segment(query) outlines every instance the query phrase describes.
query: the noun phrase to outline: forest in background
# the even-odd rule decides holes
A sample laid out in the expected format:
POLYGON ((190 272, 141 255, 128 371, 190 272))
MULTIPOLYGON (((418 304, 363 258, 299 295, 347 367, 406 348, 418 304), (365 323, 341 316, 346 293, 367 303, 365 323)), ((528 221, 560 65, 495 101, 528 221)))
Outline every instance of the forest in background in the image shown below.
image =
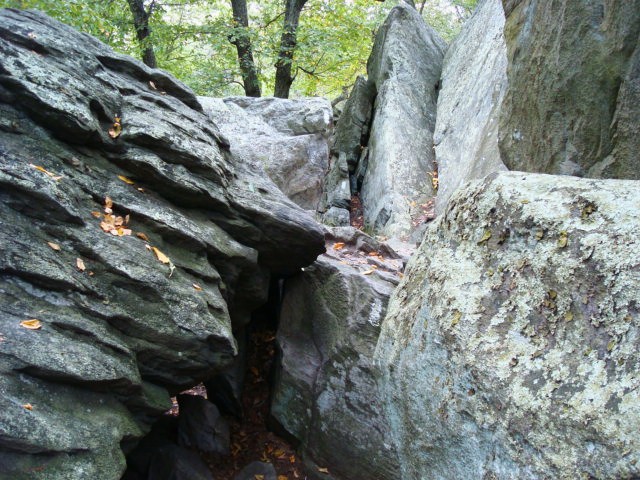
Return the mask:
MULTIPOLYGON (((0 0, 0 7, 40 10, 61 21, 99 38, 117 51, 131 55, 150 65, 166 70, 189 86, 199 95, 218 96, 242 95, 291 97, 302 96, 322 96, 334 98, 349 90, 358 75, 364 73, 376 30, 396 2, 389 0, 266 0, 258 1, 236 0, 0 0)), ((458 33, 463 22, 471 13, 477 0, 427 0, 415 4, 423 17, 448 42, 458 33)))

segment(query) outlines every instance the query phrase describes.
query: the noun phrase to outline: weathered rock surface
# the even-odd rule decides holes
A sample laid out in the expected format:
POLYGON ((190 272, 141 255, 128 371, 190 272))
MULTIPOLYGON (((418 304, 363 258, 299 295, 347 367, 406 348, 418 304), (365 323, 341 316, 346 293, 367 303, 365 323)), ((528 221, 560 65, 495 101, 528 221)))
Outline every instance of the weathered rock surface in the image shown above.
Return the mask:
POLYGON ((538 479, 543 478, 634 478, 640 475, 640 353, 637 347, 640 336, 640 244, 640 190, 636 181, 600 180, 509 172, 494 174, 456 193, 444 215, 433 223, 390 302, 375 355, 385 373, 381 386, 400 459, 401 478, 449 479, 454 478, 538 479))
POLYGON ((117 479, 124 469, 123 451, 131 448, 157 414, 169 407, 169 394, 214 374, 228 364, 236 349, 231 323, 245 323, 251 310, 266 300, 269 272, 291 273, 312 262, 324 248, 323 233, 313 220, 281 194, 261 170, 236 160, 191 91, 166 74, 117 53, 95 40, 38 13, 0 9, 0 303, 0 471, 6 479, 117 479), (104 232, 100 227, 118 215, 132 232, 130 236, 104 232), (30 318, 41 321, 41 329, 29 331, 19 323, 30 318), (111 197, 113 214, 105 212, 105 196, 111 197), (121 133, 114 122, 120 117, 121 133))
POLYGON ((352 172, 359 161, 362 149, 368 144, 369 131, 373 110, 373 102, 376 93, 374 85, 362 76, 358 76, 336 126, 332 150, 336 156, 343 154, 349 167, 352 172))
POLYGON ((286 281, 277 339, 282 353, 282 359, 273 394, 272 416, 301 443, 299 449, 313 472, 317 466, 328 467, 332 477, 344 480, 397 478, 397 456, 390 443, 389 428, 384 419, 376 383, 377 376, 372 357, 389 296, 397 282, 397 271, 403 265, 390 249, 355 229, 348 227, 333 230, 328 236, 334 239, 327 253, 302 272, 286 281))
POLYGON ((232 154, 247 164, 262 165, 269 176, 280 189, 292 200, 304 209, 315 211, 320 203, 324 178, 328 168, 329 152, 329 137, 332 131, 332 112, 331 105, 327 100, 320 98, 308 98, 292 100, 275 98, 232 97, 224 99, 201 97, 199 99, 206 112, 229 141, 232 154))
POLYGON ((507 66, 506 47, 503 34, 504 14, 501 0, 483 0, 474 14, 465 24, 460 34, 449 47, 444 59, 434 138, 439 183, 436 201, 436 214, 443 212, 451 195, 465 182, 483 177, 493 171, 507 170, 501 160, 498 145, 498 130, 500 109, 507 86, 506 70, 507 66))
POLYGON ((368 160, 361 193, 364 210, 365 224, 371 231, 389 236, 405 237, 412 229, 412 217, 417 214, 417 206, 427 202, 434 194, 428 173, 435 170, 433 146, 433 137, 438 87, 446 44, 433 29, 426 25, 417 11, 407 4, 401 3, 392 10, 385 22, 379 29, 367 67, 369 81, 375 86, 376 96, 373 119, 368 146, 368 160))
POLYGON ((277 480, 277 474, 272 463, 260 462, 256 461, 246 466, 235 478, 235 480, 255 480, 258 478, 262 480, 277 480))
POLYGON ((196 452, 174 445, 169 445, 159 448, 152 460, 147 480, 213 480, 213 477, 207 465, 196 452))
POLYGON ((599 0, 544 2, 533 0, 503 0, 507 17, 505 29, 509 63, 508 69, 509 87, 501 113, 500 132, 500 147, 504 161, 510 169, 536 172, 584 176, 640 179, 640 167, 637 152, 639 133, 640 103, 638 99, 639 67, 640 1, 599 0))
POLYGON ((178 444, 182 446, 210 453, 215 453, 225 455, 229 453, 230 445, 230 431, 228 421, 220 415, 218 408, 206 399, 195 395, 182 394, 177 396, 179 407, 178 444))

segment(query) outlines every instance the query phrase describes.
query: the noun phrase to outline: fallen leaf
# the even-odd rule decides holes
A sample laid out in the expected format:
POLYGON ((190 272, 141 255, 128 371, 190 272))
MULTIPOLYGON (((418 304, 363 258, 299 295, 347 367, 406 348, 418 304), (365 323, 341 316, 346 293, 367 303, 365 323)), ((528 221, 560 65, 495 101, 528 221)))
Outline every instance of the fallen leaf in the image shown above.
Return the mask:
POLYGON ((292 463, 292 464, 296 462, 296 458, 295 455, 290 455, 289 458, 290 463, 292 463))
POLYGON ((278 458, 282 458, 287 454, 281 449, 277 449, 274 451, 274 455, 278 458))
POLYGON ((28 320, 24 320, 20 322, 21 326, 27 329, 34 330, 40 329, 42 327, 42 323, 39 320, 35 319, 30 319, 28 320))
POLYGON ((568 235, 566 231, 561 231, 559 234, 558 242, 557 243, 559 248, 564 248, 567 246, 568 242, 568 235))
POLYGON ((130 216, 131 215, 127 214, 124 219, 124 224, 127 225, 128 225, 130 220, 130 216))
MULTIPOLYGON (((106 196, 104 200, 105 208, 105 209, 107 208, 111 209, 113 207, 113 203, 111 198, 108 196, 106 196)), ((109 213, 113 213, 111 212, 106 212, 109 213)))
POLYGON ((255 474, 254 477, 255 480, 264 480, 265 476, 261 474, 255 474))
POLYGON ((260 375, 259 370, 254 366, 253 365, 250 369, 253 374, 257 377, 261 376, 260 375))
POLYGON ((114 225, 117 227, 119 227, 123 225, 124 223, 124 218, 120 216, 116 216, 114 220, 114 225))
POLYGON ((477 245, 480 245, 486 242, 490 239, 492 235, 491 230, 487 230, 489 229, 485 230, 483 235, 481 238, 477 243, 477 245))
POLYGON ((202 287, 196 283, 192 283, 193 288, 198 291, 202 291, 202 287))
POLYGON ((137 232, 136 235, 136 237, 146 242, 148 242, 150 241, 146 234, 142 232, 137 232))
POLYGON ((121 135, 122 130, 121 119, 121 118, 117 116, 115 116, 113 126, 108 131, 109 136, 114 139, 121 135))
POLYGON ((51 242, 47 242, 47 243, 50 247, 52 249, 55 251, 60 251, 61 249, 61 248, 58 244, 51 242))
POLYGON ((136 183, 127 177, 122 175, 118 175, 118 178, 124 182, 130 185, 132 185, 136 183))
POLYGON ((376 270, 372 268, 372 269, 362 272, 363 275, 369 275, 373 273, 376 270))
POLYGON ((148 244, 146 244, 145 247, 146 249, 151 251, 152 249, 152 247, 148 244))
POLYGON ((25 403, 27 404, 23 404, 22 407, 27 410, 31 411, 33 410, 33 406, 29 403, 25 403))
POLYGON ((278 475, 277 480, 288 480, 288 477, 285 475, 278 475))
POLYGON ((154 82, 153 81, 149 81, 149 85, 153 90, 157 90, 157 88, 154 82))
POLYGON ((319 473, 329 474, 328 468, 324 467, 318 467, 317 469, 319 473))
POLYGON ((462 316, 462 312, 456 310, 452 319, 451 324, 452 327, 458 324, 462 316))
POLYGON ((100 224, 101 229, 106 232, 111 232, 113 229, 113 225, 104 221, 103 220, 100 224))
POLYGON ((37 170, 45 174, 50 177, 56 181, 57 181, 63 178, 63 176, 59 176, 54 174, 54 173, 47 171, 44 167, 32 164, 29 164, 37 170))
POLYGON ((77 258, 76 261, 76 265, 79 271, 80 271, 84 272, 86 269, 84 262, 81 258, 77 258))
POLYGON ((91 214, 96 218, 101 218, 102 215, 101 212, 97 211, 92 211, 91 214))
POLYGON ((345 243, 343 242, 338 242, 334 244, 333 247, 334 250, 340 250, 344 248, 345 247, 345 243))
POLYGON ((167 256, 157 248, 152 246, 152 250, 156 256, 158 260, 164 264, 168 264, 171 263, 171 262, 168 256, 167 256))

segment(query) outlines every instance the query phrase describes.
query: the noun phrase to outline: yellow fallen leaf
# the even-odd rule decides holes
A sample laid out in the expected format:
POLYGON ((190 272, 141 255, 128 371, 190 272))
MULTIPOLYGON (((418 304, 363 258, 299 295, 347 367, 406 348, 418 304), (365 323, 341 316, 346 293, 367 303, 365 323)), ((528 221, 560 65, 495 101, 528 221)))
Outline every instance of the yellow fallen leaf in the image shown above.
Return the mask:
POLYGON ((196 283, 192 283, 193 288, 198 291, 202 291, 202 287, 196 283))
POLYGON ((135 236, 142 240, 146 242, 148 242, 150 241, 146 234, 142 232, 137 232, 135 236))
POLYGON ((57 244, 53 242, 47 242, 47 243, 50 247, 52 249, 55 251, 60 251, 61 249, 61 247, 57 244))
POLYGON ((451 324, 452 327, 458 324, 462 316, 462 312, 456 310, 452 319, 451 324))
POLYGON ((27 410, 31 411, 33 410, 33 406, 29 403, 25 403, 27 404, 23 404, 22 407, 27 410))
POLYGON ((132 185, 136 183, 127 177, 122 175, 118 175, 118 178, 124 182, 130 185, 132 185))
POLYGON ((97 211, 92 211, 91 214, 96 218, 101 218, 102 215, 101 212, 97 211))
POLYGON ((281 458, 285 456, 287 454, 281 449, 277 449, 274 451, 274 455, 279 458, 281 458))
POLYGON ((265 476, 261 474, 255 474, 254 477, 255 480, 264 480, 265 476))
POLYGON ((42 323, 39 320, 35 319, 30 319, 28 320, 24 320, 20 322, 21 326, 27 329, 34 330, 40 329, 42 327, 42 323))
POLYGON ((108 130, 108 132, 109 136, 114 139, 121 135, 122 130, 122 126, 120 122, 121 120, 117 115, 114 119, 113 127, 108 130))
POLYGON ((278 475, 277 480, 288 480, 288 477, 285 475, 278 475))
POLYGON ((338 242, 334 244, 333 247, 334 250, 340 250, 344 248, 345 247, 345 243, 343 242, 338 242))
POLYGON ((557 243, 559 248, 564 248, 567 246, 568 242, 568 233, 565 231, 561 231, 559 234, 558 242, 557 243))
POLYGON ((162 262, 163 264, 167 264, 171 263, 171 262, 168 256, 167 256, 157 248, 156 247, 152 247, 152 249, 158 260, 162 262))
POLYGON ((81 258, 77 258, 76 261, 76 265, 79 271, 80 271, 84 272, 86 269, 86 267, 83 260, 81 258))
POLYGON ((324 467, 318 467, 317 469, 319 473, 329 474, 328 468, 324 467))
POLYGON ((484 233, 480 240, 476 243, 479 245, 480 245, 486 242, 490 239, 492 235, 491 231, 487 229, 484 233))

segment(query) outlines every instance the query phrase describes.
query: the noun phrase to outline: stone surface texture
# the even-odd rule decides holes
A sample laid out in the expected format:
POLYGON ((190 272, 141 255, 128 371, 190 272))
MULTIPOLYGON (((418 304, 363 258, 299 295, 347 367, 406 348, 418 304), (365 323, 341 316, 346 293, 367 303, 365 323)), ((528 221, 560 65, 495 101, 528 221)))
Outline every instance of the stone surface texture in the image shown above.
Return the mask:
POLYGON ((470 478, 519 479, 634 478, 640 475, 640 388, 638 342, 640 338, 640 244, 640 192, 637 181, 580 179, 575 177, 507 172, 493 174, 454 194, 445 213, 430 226, 422 244, 410 262, 405 277, 391 299, 374 357, 385 374, 380 384, 400 460, 402 478, 470 478))
POLYGON ((114 52, 96 40, 37 13, 0 9, 0 279, 0 471, 6 479, 120 479, 125 466, 124 455, 147 429, 153 417, 169 407, 169 396, 225 368, 237 350, 231 326, 245 324, 251 311, 266 300, 270 273, 290 274, 313 261, 324 249, 323 232, 316 223, 280 192, 257 165, 242 163, 228 151, 228 145, 190 90, 165 73, 114 52), (111 216, 127 217, 132 235, 116 236, 101 230, 107 195, 112 199, 111 216), (29 330, 20 323, 33 318, 42 323, 38 330, 29 330), (120 118, 121 132, 114 130, 115 117, 120 118))
POLYGON ((229 141, 232 154, 247 163, 261 164, 274 183, 293 201, 306 210, 317 210, 321 199, 324 177, 328 169, 329 155, 329 138, 333 130, 331 105, 329 101, 321 98, 285 99, 269 98, 233 97, 223 99, 199 97, 206 112, 229 141))
POLYGON ((373 478, 382 480, 397 478, 398 461, 389 436, 389 427, 385 421, 377 388, 377 372, 372 359, 388 299, 397 282, 397 270, 403 264, 390 249, 351 227, 332 229, 327 253, 302 272, 286 281, 277 339, 282 353, 282 359, 273 394, 272 415, 285 430, 300 442, 299 450, 311 471, 317 471, 317 467, 328 467, 332 478, 347 480, 373 478), (380 253, 382 257, 367 254, 380 253))
POLYGON ((417 212, 418 205, 425 203, 435 195, 428 173, 435 171, 433 144, 438 86, 446 44, 433 29, 426 25, 415 8, 405 3, 401 3, 394 8, 378 31, 367 67, 369 81, 375 87, 376 95, 373 118, 368 145, 368 160, 361 193, 364 210, 365 225, 372 233, 402 237, 407 236, 413 227, 412 221, 417 212))
POLYGON ((508 70, 509 86, 501 112, 500 131, 500 147, 505 165, 514 170, 595 177, 640 179, 640 165, 637 148, 640 135, 639 69, 640 0, 587 0, 579 2, 568 0, 549 2, 534 0, 504 0, 506 18, 505 31, 509 63, 508 70))
POLYGON ((507 86, 506 70, 507 66, 506 47, 503 34, 504 16, 501 0, 483 0, 473 15, 465 24, 460 34, 449 47, 444 59, 434 138, 439 183, 436 200, 436 214, 443 212, 451 195, 466 182, 483 177, 494 171, 507 170, 501 160, 498 145, 498 130, 500 109, 507 86))

